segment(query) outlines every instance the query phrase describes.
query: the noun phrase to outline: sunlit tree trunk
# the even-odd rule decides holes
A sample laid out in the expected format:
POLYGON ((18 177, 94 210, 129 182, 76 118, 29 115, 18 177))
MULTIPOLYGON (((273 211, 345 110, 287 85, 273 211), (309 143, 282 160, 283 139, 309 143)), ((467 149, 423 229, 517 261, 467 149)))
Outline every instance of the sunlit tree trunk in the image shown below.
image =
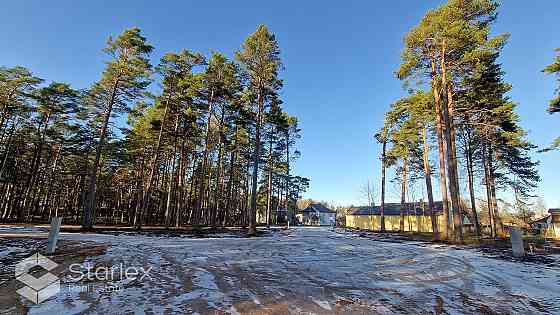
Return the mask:
POLYGON ((94 215, 96 207, 97 179, 97 172, 99 168, 102 150, 105 144, 108 129, 108 125, 111 115, 116 96, 117 90, 119 83, 118 77, 114 82, 111 91, 108 103, 103 117, 103 121, 98 144, 97 144, 94 162, 89 171, 89 181, 87 198, 84 211, 83 226, 84 229, 93 229, 94 215))
POLYGON ((386 151, 387 141, 384 136, 383 139, 382 146, 381 169, 381 195, 380 216, 380 220, 381 232, 385 232, 386 228, 385 227, 385 217, 384 213, 385 207, 385 201, 386 179, 386 162, 387 164, 386 157, 386 151))
POLYGON ((425 179, 426 189, 428 200, 428 206, 431 216, 432 230, 436 239, 439 238, 439 234, 437 220, 437 216, 435 210, 433 196, 432 182, 431 175, 431 168, 430 164, 429 155, 430 148, 427 135, 427 129, 425 126, 423 129, 423 157, 424 175, 425 179))
POLYGON ((479 218, 478 220, 478 215, 476 207, 474 187, 473 162, 473 156, 472 141, 469 132, 467 132, 466 146, 466 156, 467 168, 468 182, 470 198, 471 207, 473 215, 476 235, 479 237, 481 236, 479 218))
POLYGON ((441 92, 436 75, 436 65, 435 61, 432 61, 432 87, 434 98, 436 113, 436 134, 438 145, 439 174, 440 190, 442 196, 443 212, 443 221, 444 221, 441 239, 447 239, 449 236, 450 227, 449 220, 449 204, 447 186, 446 161, 445 159, 446 153, 446 144, 444 136, 443 137, 444 131, 443 117, 441 107, 442 100, 441 99, 441 92))
POLYGON ((210 140, 210 127, 213 109, 213 105, 214 91, 212 90, 210 94, 210 97, 208 105, 208 120, 207 118, 205 137, 204 144, 204 148, 198 184, 198 192, 194 211, 192 220, 193 224, 197 229, 201 223, 201 219, 203 208, 203 200, 205 196, 206 187, 206 178, 208 175, 207 171, 208 165, 209 142, 210 140))
MULTIPOLYGON (((447 157, 446 155, 448 181, 451 203, 453 212, 454 234, 454 240, 457 242, 462 242, 462 226, 460 210, 460 203, 458 181, 457 164, 454 141, 452 135, 454 128, 453 119, 450 115, 449 109, 452 102, 451 93, 447 93, 447 103, 441 103, 443 122, 445 127, 444 134, 447 152, 447 157)), ((442 47, 441 62, 442 82, 443 86, 447 87, 446 57, 446 45, 444 40, 442 47)), ((449 91, 447 88, 444 90, 449 91)))
POLYGON ((399 227, 400 232, 404 232, 405 231, 404 226, 404 222, 405 216, 404 212, 406 207, 406 198, 408 183, 407 175, 408 171, 408 157, 404 157, 403 160, 402 178, 401 181, 401 197, 400 218, 400 229, 399 227))
POLYGON ((258 111, 256 119, 255 136, 255 145, 253 157, 252 187, 251 194, 251 203, 249 229, 248 234, 252 236, 256 235, 256 222, 257 200, 257 187, 259 164, 260 157, 261 135, 261 131, 262 117, 264 109, 264 96, 262 95, 263 91, 261 90, 258 97, 258 111))
POLYGON ((140 207, 140 211, 137 212, 134 221, 134 225, 138 230, 143 224, 143 222, 146 211, 149 211, 149 206, 151 194, 151 190, 158 165, 159 158, 160 154, 164 129, 168 113, 169 105, 169 99, 167 99, 164 111, 163 117, 160 128, 157 142, 153 158, 150 164, 150 170, 145 186, 143 190, 143 194, 142 203, 140 207))

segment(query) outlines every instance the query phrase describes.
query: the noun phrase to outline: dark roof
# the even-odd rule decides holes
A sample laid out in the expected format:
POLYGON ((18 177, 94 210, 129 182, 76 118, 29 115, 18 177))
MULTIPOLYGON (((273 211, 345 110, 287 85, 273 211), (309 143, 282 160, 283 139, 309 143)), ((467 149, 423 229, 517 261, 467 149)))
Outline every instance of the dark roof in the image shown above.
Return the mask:
POLYGON ((332 213, 336 213, 336 211, 332 210, 327 208, 321 204, 310 204, 309 206, 302 210, 302 212, 313 212, 332 213))
POLYGON ((551 214, 560 214, 560 208, 552 208, 551 210, 550 208, 548 212, 551 214))
POLYGON ((543 217, 536 219, 530 221, 529 224, 542 223, 546 223, 548 219, 551 215, 552 214, 548 214, 543 217))
MULTIPOLYGON (((426 202, 425 205, 425 210, 420 203, 406 203, 404 211, 405 215, 407 214, 414 215, 431 215, 426 202)), ((363 206, 361 207, 356 207, 349 209, 348 214, 351 215, 380 215, 381 210, 381 206, 375 206, 371 207, 367 206, 363 206)), ((401 203, 386 203, 384 206, 384 215, 400 215, 401 211, 401 203)), ((434 205, 436 214, 439 214, 443 212, 443 202, 439 201, 434 203, 434 205)))

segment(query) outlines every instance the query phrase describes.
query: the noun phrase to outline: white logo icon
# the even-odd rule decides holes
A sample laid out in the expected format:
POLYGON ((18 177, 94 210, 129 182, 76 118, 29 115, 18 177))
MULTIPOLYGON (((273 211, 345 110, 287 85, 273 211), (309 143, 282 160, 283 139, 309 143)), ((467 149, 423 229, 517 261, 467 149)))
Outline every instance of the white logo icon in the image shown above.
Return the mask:
POLYGON ((15 267, 15 273, 16 279, 26 285, 26 286, 16 291, 19 294, 36 304, 40 303, 52 296, 56 294, 60 291, 60 281, 58 277, 48 272, 41 277, 37 278, 29 273, 30 269, 38 265, 49 272, 59 265, 38 253, 37 253, 18 263, 15 267))

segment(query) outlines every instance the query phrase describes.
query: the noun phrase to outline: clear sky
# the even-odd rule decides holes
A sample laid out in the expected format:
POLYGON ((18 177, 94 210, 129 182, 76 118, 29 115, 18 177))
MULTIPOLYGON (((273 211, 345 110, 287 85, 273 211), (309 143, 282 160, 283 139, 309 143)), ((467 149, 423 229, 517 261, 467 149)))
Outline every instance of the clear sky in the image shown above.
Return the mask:
MULTIPOLYGON (((298 174, 311 178, 311 186, 306 197, 344 204, 364 202, 359 191, 369 178, 378 187, 379 177, 379 148, 373 141, 373 132, 381 126, 383 115, 390 103, 405 94, 400 83, 393 74, 399 63, 403 35, 417 23, 426 11, 443 2, 434 0, 349 1, 114 1, 1 1, 0 37, 2 44, 0 51, 0 64, 7 66, 22 65, 28 67, 42 78, 70 83, 78 88, 85 88, 99 78, 104 66, 102 49, 109 34, 116 35, 126 28, 138 25, 155 49, 153 56, 154 63, 166 52, 186 48, 209 54, 212 49, 230 55, 259 24, 266 24, 277 35, 286 69, 280 74, 286 83, 281 93, 288 111, 298 116, 303 130, 303 137, 299 145, 302 155, 296 166, 298 174)), ((496 33, 508 32, 512 35, 501 59, 507 80, 513 84, 512 99, 518 103, 523 126, 529 131, 529 139, 541 147, 560 135, 560 115, 552 116, 544 112, 556 84, 553 77, 544 75, 541 70, 553 60, 554 49, 560 47, 559 21, 560 0, 521 1, 509 0, 502 5, 498 21, 494 28, 496 33)), ((540 162, 542 181, 537 193, 544 196, 548 206, 560 207, 560 152, 534 155, 540 162)), ((389 183, 389 199, 398 201, 398 190, 389 183)))

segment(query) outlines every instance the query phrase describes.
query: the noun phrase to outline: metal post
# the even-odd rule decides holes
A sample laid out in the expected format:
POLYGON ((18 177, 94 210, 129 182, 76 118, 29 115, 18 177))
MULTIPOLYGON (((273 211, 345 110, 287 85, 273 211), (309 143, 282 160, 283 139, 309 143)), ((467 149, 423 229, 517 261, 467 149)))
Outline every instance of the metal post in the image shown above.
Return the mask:
POLYGON ((56 251, 56 246, 59 235, 60 228, 62 219, 61 217, 53 217, 51 220, 51 227, 49 233, 47 251, 48 254, 52 254, 56 251))

